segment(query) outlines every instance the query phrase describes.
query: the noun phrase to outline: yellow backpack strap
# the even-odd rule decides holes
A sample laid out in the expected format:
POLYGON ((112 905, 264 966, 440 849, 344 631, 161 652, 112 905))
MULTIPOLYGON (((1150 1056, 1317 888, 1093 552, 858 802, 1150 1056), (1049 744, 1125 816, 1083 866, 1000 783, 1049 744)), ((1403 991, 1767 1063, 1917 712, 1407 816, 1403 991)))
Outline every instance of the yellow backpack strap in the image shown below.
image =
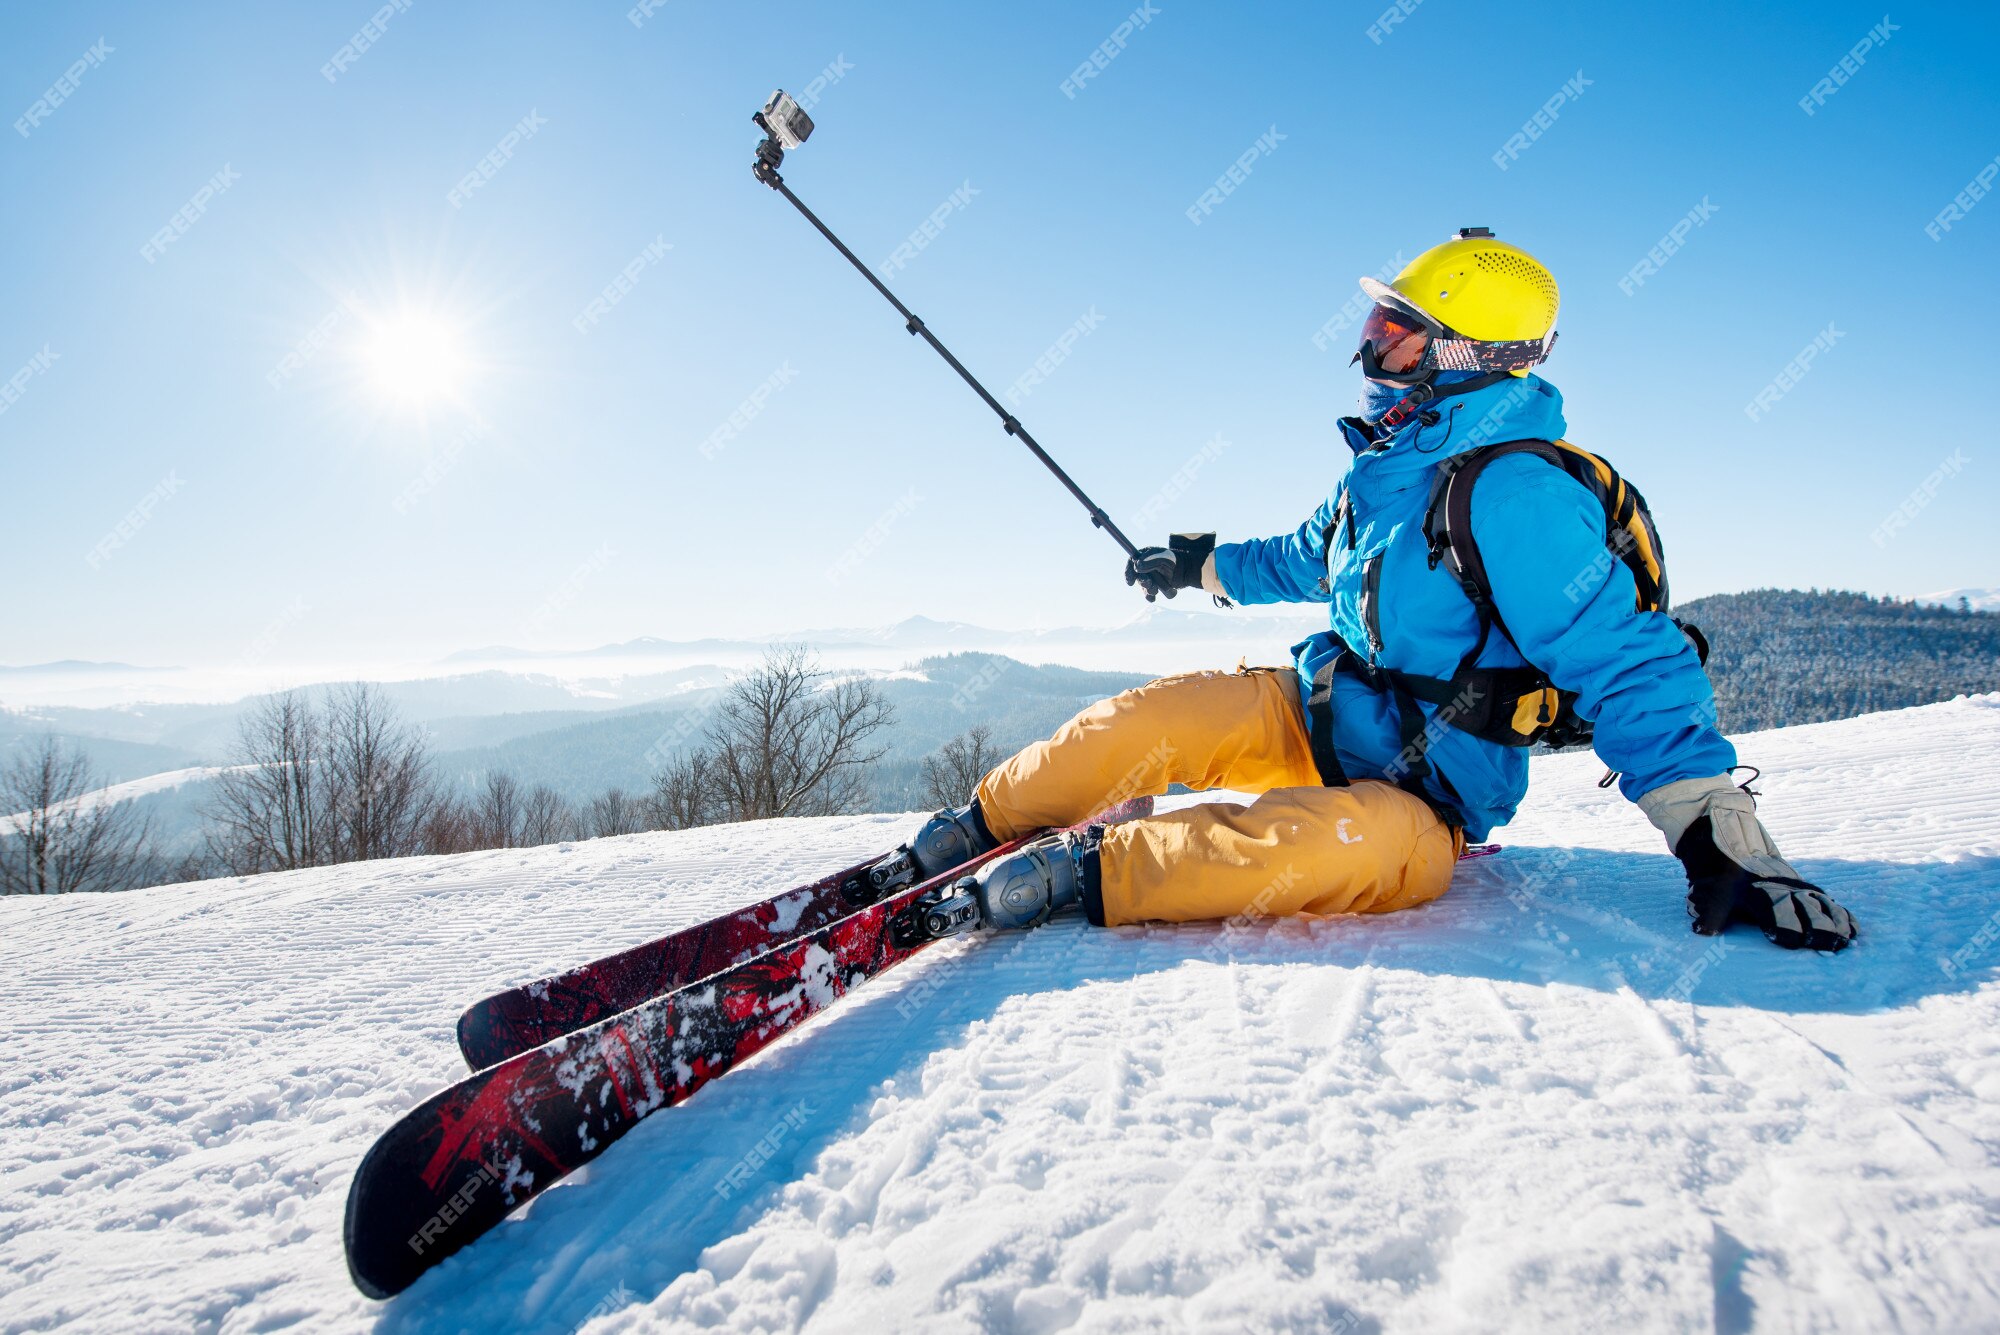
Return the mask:
POLYGON ((1605 507, 1607 546, 1633 573, 1637 592, 1636 602, 1641 611, 1665 608, 1668 600, 1663 550, 1649 508, 1642 495, 1604 459, 1561 439, 1555 442, 1563 468, 1595 492, 1605 507))

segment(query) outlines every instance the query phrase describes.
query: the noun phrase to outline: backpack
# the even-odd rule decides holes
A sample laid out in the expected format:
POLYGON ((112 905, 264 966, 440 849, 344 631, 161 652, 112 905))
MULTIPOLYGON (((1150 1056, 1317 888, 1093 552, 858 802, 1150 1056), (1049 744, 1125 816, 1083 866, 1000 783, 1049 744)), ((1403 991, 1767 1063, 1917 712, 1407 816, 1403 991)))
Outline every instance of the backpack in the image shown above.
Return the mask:
MULTIPOLYGON (((1605 514, 1606 554, 1599 565, 1578 574, 1570 589, 1579 598, 1621 562, 1631 571, 1637 588, 1637 610, 1668 612, 1669 597, 1662 545, 1647 503, 1641 494, 1602 459, 1563 441, 1519 440, 1478 447, 1440 463, 1423 524, 1432 569, 1443 563, 1479 614, 1480 636, 1448 682, 1393 672, 1397 686, 1439 708, 1444 722, 1501 745, 1565 747, 1589 743, 1593 725, 1575 711, 1576 693, 1557 688, 1538 668, 1475 668, 1493 630, 1512 640, 1494 602, 1485 564, 1472 536, 1471 500, 1478 479, 1496 458, 1528 453, 1566 472, 1600 501, 1605 514)), ((1698 628, 1675 620, 1706 665, 1709 643, 1698 628)))

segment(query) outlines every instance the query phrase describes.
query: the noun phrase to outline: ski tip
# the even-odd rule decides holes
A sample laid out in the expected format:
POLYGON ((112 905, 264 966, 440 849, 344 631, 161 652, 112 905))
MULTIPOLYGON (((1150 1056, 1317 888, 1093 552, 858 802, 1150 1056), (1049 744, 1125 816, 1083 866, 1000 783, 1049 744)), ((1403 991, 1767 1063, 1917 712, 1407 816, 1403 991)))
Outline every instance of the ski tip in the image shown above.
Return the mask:
POLYGON ((364 1296, 379 1301, 389 1299, 408 1287, 422 1271, 400 1274, 391 1272, 368 1241, 365 1221, 370 1217, 368 1185, 373 1165, 382 1144, 379 1140, 357 1166, 346 1201, 343 1223, 344 1252, 351 1281, 364 1296))
POLYGON ((475 1004, 462 1013, 455 1027, 457 1045, 469 1071, 477 1072, 494 1063, 490 1057, 491 1043, 490 1025, 486 1023, 486 1010, 491 1004, 490 1000, 475 1004))
POLYGON ((467 1008, 460 1016, 455 1029, 457 1044, 469 1072, 476 1073, 508 1060, 522 1052, 537 1046, 567 1029, 550 1034, 527 1007, 520 989, 514 989, 485 998, 467 1008))
POLYGON ((419 1104, 380 1135, 357 1164, 347 1196, 343 1220, 343 1243, 350 1276, 359 1292, 379 1302, 404 1292, 444 1259, 471 1244, 501 1220, 512 1208, 492 1187, 500 1178, 485 1162, 453 1163, 440 1182, 426 1181, 424 1167, 438 1156, 439 1128, 474 1101, 489 1077, 473 1075, 419 1104))
POLYGON ((1151 795, 1140 795, 1123 800, 1102 810, 1087 820, 1084 824, 1116 824, 1152 815, 1156 799, 1151 795))
POLYGON ((349 1274, 358 1291, 365 1297, 377 1301, 385 1301, 395 1296, 400 1290, 387 1290, 379 1288, 368 1279, 355 1265, 351 1255, 348 1261, 349 1274))

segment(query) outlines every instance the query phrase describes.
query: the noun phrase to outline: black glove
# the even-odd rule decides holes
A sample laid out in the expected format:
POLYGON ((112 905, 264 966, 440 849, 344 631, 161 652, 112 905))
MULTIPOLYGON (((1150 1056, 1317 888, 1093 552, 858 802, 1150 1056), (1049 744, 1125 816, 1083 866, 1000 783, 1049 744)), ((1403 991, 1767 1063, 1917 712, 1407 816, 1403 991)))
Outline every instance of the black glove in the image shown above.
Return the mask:
POLYGON ((1147 547, 1128 561, 1125 572, 1125 583, 1143 586, 1149 601, 1162 594, 1172 599, 1180 589, 1200 587, 1204 565, 1216 544, 1216 534, 1172 534, 1167 547, 1147 547))
POLYGON ((1752 873, 1718 848, 1711 819, 1705 814, 1688 827, 1674 851, 1686 870, 1690 887, 1688 907, 1694 933, 1717 936, 1731 923, 1748 923, 1761 929, 1771 941, 1784 948, 1838 951, 1853 943, 1858 931, 1851 915, 1816 885, 1794 876, 1752 873))

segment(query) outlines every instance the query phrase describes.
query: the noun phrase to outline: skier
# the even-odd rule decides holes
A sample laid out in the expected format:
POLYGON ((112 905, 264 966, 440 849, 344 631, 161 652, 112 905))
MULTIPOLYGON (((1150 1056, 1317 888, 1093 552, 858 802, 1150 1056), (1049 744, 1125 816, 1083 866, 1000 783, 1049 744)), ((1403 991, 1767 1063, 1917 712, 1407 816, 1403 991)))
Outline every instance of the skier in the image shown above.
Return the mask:
POLYGON ((1440 466, 1505 442, 1560 442, 1565 430, 1560 393, 1528 369, 1546 360, 1554 342, 1559 289, 1543 264, 1475 227, 1417 257, 1389 284, 1359 280, 1375 303, 1362 328, 1360 413, 1337 424, 1354 457, 1346 477, 1295 533, 1219 546, 1213 534, 1181 535, 1128 561, 1125 579, 1159 595, 1192 588, 1241 603, 1327 603, 1331 625, 1293 648, 1293 666, 1169 676, 1097 704, 985 775, 969 805, 937 814, 901 854, 928 878, 1027 830, 1077 823, 1111 802, 1180 785, 1259 793, 1251 804, 1209 803, 1086 833, 1048 836, 979 871, 975 893, 987 926, 1025 929, 1074 904, 1096 925, 1406 909, 1443 894, 1462 848, 1512 817, 1528 785, 1527 743, 1546 736, 1553 703, 1594 724, 1594 745, 1685 867, 1694 932, 1749 922, 1782 947, 1839 951, 1856 937, 1851 915, 1784 861, 1731 772, 1737 755, 1716 727, 1712 690, 1691 640, 1665 612, 1663 572, 1650 606, 1631 549, 1658 539, 1647 529, 1613 533, 1605 500, 1551 460, 1556 449, 1510 447, 1481 465, 1477 493, 1444 569, 1426 523, 1440 466), (1472 542, 1484 579, 1461 576, 1457 545, 1472 542))

